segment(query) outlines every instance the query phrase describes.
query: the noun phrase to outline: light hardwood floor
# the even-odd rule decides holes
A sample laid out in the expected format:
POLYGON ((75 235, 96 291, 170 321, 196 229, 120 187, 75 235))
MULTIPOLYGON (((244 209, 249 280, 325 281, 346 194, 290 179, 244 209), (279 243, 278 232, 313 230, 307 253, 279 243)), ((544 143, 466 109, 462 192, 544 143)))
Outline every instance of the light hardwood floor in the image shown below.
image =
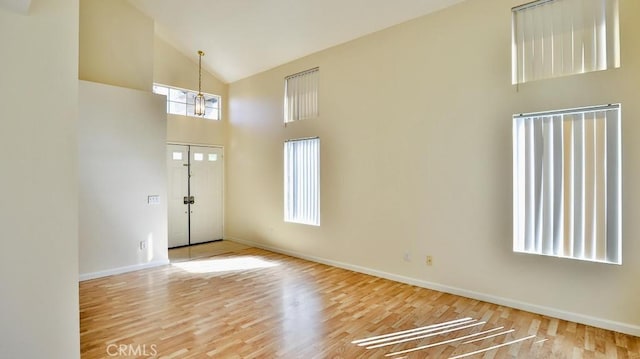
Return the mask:
MULTIPOLYGON (((80 282, 81 358, 140 357, 187 358, 385 358, 391 353, 444 342, 449 342, 407 353, 388 356, 394 358, 640 358, 640 338, 538 315, 488 303, 433 291, 278 254, 230 242, 225 241, 171 251, 172 265, 80 282), (422 327, 423 338, 372 349, 352 343, 357 340, 410 330, 422 327), (471 355, 465 355, 499 345, 505 346, 471 355)), ((382 344, 416 337, 419 333, 415 331, 380 339, 382 344)))

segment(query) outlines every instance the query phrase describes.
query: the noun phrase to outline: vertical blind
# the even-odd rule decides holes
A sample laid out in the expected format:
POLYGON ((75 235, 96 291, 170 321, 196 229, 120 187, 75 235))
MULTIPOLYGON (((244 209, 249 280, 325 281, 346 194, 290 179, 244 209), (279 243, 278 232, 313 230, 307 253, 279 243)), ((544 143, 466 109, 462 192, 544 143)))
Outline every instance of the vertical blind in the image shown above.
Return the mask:
POLYGON ((291 140, 284 143, 284 199, 285 221, 320 226, 320 138, 310 138, 308 139, 291 140))
POLYGON ((541 79, 620 67, 618 0, 539 0, 512 9, 512 80, 514 84, 541 79))
POLYGON ((284 102, 285 122, 286 123, 304 119, 314 118, 318 116, 318 98, 319 76, 319 68, 315 68, 300 73, 289 76, 285 78, 285 98, 284 102))
POLYGON ((621 264, 621 131, 620 104, 588 108, 514 116, 513 131, 514 251, 621 264))

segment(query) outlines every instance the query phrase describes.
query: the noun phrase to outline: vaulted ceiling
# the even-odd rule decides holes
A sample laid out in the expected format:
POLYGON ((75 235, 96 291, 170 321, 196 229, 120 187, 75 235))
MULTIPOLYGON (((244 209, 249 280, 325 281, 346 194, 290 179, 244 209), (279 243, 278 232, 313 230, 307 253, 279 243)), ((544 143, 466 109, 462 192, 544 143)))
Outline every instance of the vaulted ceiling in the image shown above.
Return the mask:
POLYGON ((156 33, 190 58, 197 60, 197 50, 204 50, 203 67, 225 82, 232 82, 316 52, 430 13, 455 4, 464 0, 180 0, 128 0, 136 7, 155 21, 156 33))

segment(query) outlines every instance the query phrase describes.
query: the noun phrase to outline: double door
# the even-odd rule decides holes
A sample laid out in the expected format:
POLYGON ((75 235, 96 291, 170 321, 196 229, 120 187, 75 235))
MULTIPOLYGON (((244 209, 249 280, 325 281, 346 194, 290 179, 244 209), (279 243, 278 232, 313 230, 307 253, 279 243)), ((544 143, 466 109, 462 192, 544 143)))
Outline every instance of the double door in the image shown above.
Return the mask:
POLYGON ((223 239, 223 203, 222 199, 223 187, 223 148, 185 145, 177 145, 169 144, 167 148, 168 190, 168 237, 169 248, 208 242, 223 239))

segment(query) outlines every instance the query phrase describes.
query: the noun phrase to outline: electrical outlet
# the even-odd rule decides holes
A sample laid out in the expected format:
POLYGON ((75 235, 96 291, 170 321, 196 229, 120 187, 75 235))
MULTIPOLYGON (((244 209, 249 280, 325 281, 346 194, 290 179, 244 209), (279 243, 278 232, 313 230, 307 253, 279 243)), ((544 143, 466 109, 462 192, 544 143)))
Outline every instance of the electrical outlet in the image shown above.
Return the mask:
POLYGON ((432 266, 433 264, 433 260, 432 256, 428 255, 430 256, 426 256, 426 265, 428 266, 432 266))
POLYGON ((155 205, 160 204, 160 196, 158 195, 149 195, 148 198, 148 204, 155 205))
POLYGON ((140 250, 144 250, 147 249, 147 241, 145 240, 139 242, 139 246, 140 250))

